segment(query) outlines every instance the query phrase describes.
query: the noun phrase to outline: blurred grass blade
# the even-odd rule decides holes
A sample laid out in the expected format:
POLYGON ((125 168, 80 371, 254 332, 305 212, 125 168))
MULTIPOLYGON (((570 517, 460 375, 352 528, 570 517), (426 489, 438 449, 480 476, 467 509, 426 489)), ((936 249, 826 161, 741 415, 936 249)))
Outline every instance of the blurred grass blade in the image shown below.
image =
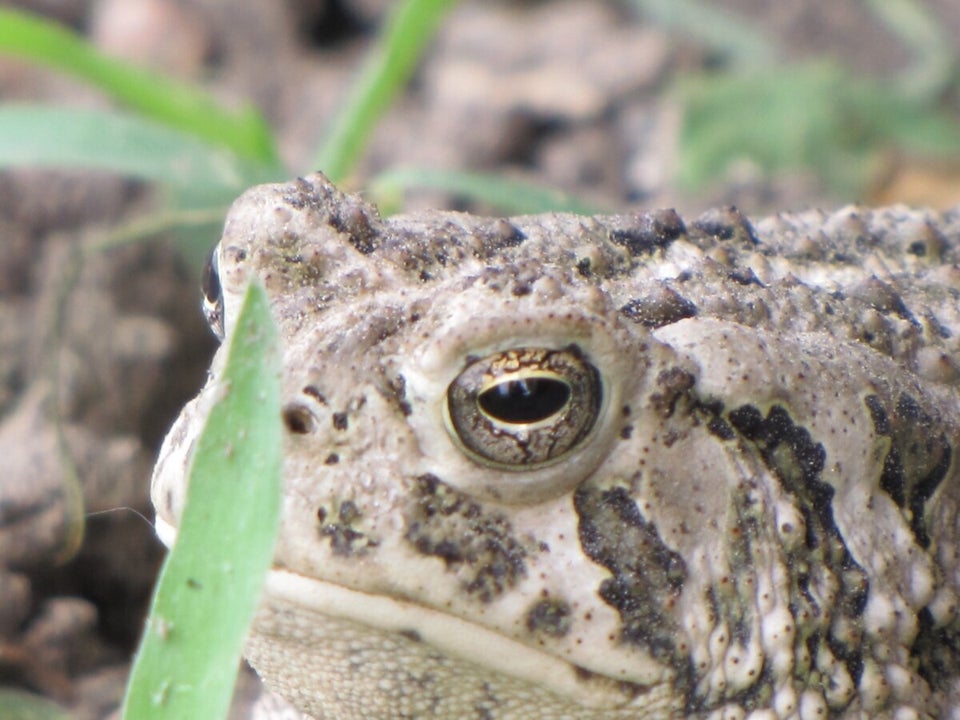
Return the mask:
POLYGON ((348 178, 359 158, 377 121, 396 96, 404 87, 414 71, 425 47, 436 31, 446 11, 454 5, 457 0, 403 0, 394 10, 364 66, 360 76, 353 85, 350 96, 333 121, 309 170, 322 170, 333 182, 341 182, 348 178))
POLYGON ((277 341, 266 292, 255 282, 248 290, 236 326, 222 378, 223 387, 198 442, 190 473, 189 493, 180 521, 177 539, 161 573, 146 630, 131 675, 123 713, 124 720, 182 720, 186 718, 218 719, 226 717, 234 686, 243 640, 257 604, 264 575, 270 565, 278 524, 280 502, 281 434, 277 341))
POLYGON ((723 57, 730 65, 746 68, 762 67, 775 62, 777 57, 776 46, 761 33, 759 27, 733 11, 718 7, 702 0, 632 0, 632 5, 641 13, 660 25, 692 37, 723 57))
POLYGON ((901 151, 939 157, 957 154, 960 149, 960 126, 950 114, 902 96, 895 85, 852 76, 837 64, 822 61, 769 68, 752 74, 714 75, 684 79, 679 88, 685 116, 681 131, 678 181, 685 189, 694 190, 719 179, 739 162, 746 162, 765 173, 804 169, 814 170, 836 194, 851 200, 857 199, 870 175, 876 171, 882 152, 901 151))
POLYGON ((210 145, 194 137, 147 120, 114 112, 25 105, 0 105, 0 168, 21 167, 74 167, 103 170, 141 179, 188 187, 206 193, 218 188, 231 195, 254 183, 276 178, 282 170, 243 159, 224 148, 210 145))
POLYGON ((588 204, 553 188, 545 187, 526 182, 507 179, 502 175, 450 170, 437 170, 417 168, 396 168, 378 175, 370 184, 372 194, 390 204, 401 195, 404 189, 415 188, 428 188, 451 194, 471 201, 484 203, 503 213, 514 214, 531 214, 545 212, 567 212, 584 215, 600 214, 604 210, 588 204))
POLYGON ((920 0, 866 0, 866 5, 910 50, 914 57, 913 63, 897 77, 897 84, 902 95, 915 100, 934 103, 949 85, 957 68, 958 58, 945 26, 940 23, 930 5, 920 0))
POLYGON ((0 9, 0 53, 9 53, 47 66, 85 80, 141 114, 217 145, 223 146, 244 157, 275 165, 278 161, 270 130, 260 114, 251 107, 233 113, 221 107, 206 94, 191 86, 176 82, 162 75, 134 67, 101 54, 89 43, 55 23, 13 9, 0 9))
POLYGON ((0 717, 4 720, 69 720, 68 714, 54 702, 31 693, 14 688, 0 687, 0 717))

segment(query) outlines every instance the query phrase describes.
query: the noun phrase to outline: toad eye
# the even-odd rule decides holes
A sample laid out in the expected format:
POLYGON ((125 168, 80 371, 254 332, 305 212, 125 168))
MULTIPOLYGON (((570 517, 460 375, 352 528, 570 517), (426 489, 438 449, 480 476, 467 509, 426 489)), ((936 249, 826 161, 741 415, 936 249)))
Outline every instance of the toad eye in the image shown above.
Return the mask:
POLYGON ((224 337, 224 310, 223 295, 219 277, 218 252, 219 245, 215 245, 207 257, 201 276, 201 287, 203 295, 202 310, 209 326, 218 339, 222 341, 224 337))
POLYGON ((602 403, 602 387, 599 373, 575 345, 564 349, 521 348, 500 352, 471 362, 451 384, 447 392, 446 416, 450 434, 464 451, 477 462, 509 470, 530 470, 558 461, 574 450, 586 439, 597 420, 602 403))

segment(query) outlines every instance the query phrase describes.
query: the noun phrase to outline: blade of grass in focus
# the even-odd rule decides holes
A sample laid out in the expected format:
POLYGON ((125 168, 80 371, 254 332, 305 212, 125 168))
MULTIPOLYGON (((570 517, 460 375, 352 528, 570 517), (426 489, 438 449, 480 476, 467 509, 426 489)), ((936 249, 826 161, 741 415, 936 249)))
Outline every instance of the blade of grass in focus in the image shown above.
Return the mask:
POLYGON ((179 524, 176 541, 161 572, 146 631, 131 674, 123 714, 124 720, 175 720, 225 717, 231 700, 244 637, 256 607, 263 579, 272 559, 280 505, 281 432, 277 341, 266 292, 255 282, 249 288, 233 333, 227 361, 220 380, 223 388, 209 414, 193 458, 188 496, 179 524))

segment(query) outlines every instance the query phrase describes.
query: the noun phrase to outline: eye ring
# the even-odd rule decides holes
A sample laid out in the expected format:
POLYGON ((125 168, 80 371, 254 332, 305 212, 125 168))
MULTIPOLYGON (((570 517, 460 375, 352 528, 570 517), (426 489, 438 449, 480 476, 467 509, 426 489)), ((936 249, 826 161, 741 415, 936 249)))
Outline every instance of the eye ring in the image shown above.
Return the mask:
POLYGON ((501 469, 523 471, 540 468, 562 460, 582 444, 596 424, 602 407, 603 395, 600 374, 576 345, 561 349, 531 348, 510 349, 472 360, 448 387, 445 416, 449 433, 460 448, 477 463, 501 469))

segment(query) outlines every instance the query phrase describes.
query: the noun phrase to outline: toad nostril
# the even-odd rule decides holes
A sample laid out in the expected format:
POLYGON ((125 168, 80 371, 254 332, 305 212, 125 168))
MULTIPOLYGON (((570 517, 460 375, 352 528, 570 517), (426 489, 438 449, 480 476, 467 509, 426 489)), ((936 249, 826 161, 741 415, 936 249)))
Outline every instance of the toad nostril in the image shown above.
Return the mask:
POLYGON ((313 414, 304 406, 297 403, 289 403, 283 410, 282 414, 285 425, 290 432, 296 434, 308 434, 314 429, 315 423, 313 414))

